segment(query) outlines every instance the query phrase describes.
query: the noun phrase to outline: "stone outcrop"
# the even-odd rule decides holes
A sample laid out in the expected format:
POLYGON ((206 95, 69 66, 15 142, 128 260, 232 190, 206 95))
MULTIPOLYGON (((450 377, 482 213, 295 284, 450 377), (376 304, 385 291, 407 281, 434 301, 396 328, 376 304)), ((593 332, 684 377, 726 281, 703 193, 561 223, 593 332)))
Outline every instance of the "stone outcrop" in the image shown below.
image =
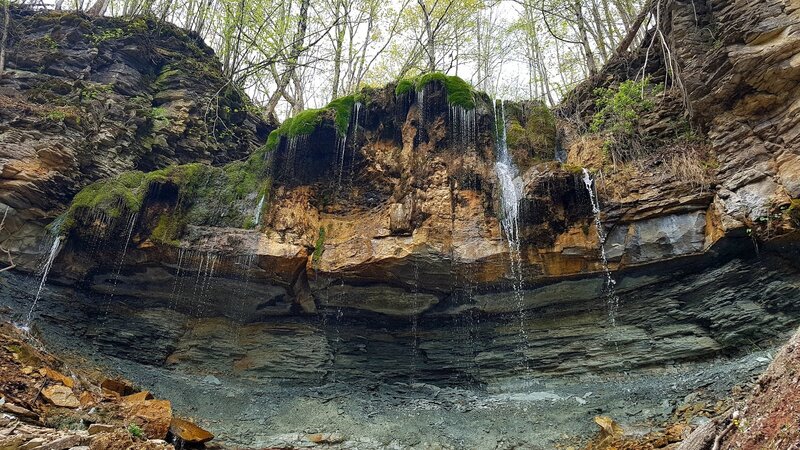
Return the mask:
POLYGON ((251 112, 249 100, 239 92, 226 86, 219 63, 202 40, 168 24, 157 24, 151 19, 122 20, 109 18, 90 18, 81 14, 56 12, 42 13, 12 8, 11 29, 6 58, 6 69, 0 82, 0 208, 7 217, 0 235, 0 244, 17 255, 16 262, 23 266, 35 264, 47 235, 45 227, 61 214, 77 192, 89 183, 135 169, 149 171, 177 163, 199 162, 221 164, 244 157, 261 145, 272 128, 251 112))
MULTIPOLYGON (((772 6, 783 18, 770 21, 762 10, 744 12, 724 2, 698 6, 698 23, 687 21, 693 5, 673 0, 665 14, 693 121, 709 139, 703 154, 688 154, 672 137, 685 123, 680 92, 668 91, 658 106, 642 120, 641 129, 657 143, 658 151, 627 169, 605 174, 600 142, 558 131, 552 113, 534 103, 500 105, 474 91, 470 106, 449 105, 447 86, 436 79, 416 87, 424 96, 396 88, 368 89, 303 118, 312 125, 296 135, 288 121, 257 151, 265 127, 245 112, 230 115, 243 134, 236 147, 197 145, 189 128, 140 158, 135 151, 113 170, 92 170, 92 177, 107 176, 125 168, 153 169, 170 162, 204 161, 218 164, 250 152, 249 159, 212 170, 193 164, 99 187, 98 191, 137 190, 138 202, 119 210, 114 196, 74 205, 68 212, 69 236, 53 271, 64 281, 83 284, 98 293, 130 296, 180 304, 181 288, 199 274, 216 280, 202 287, 202 295, 215 313, 255 320, 271 316, 341 308, 407 317, 439 310, 509 311, 502 301, 483 301, 518 284, 500 222, 500 188, 494 168, 499 117, 505 119, 510 150, 520 169, 521 282, 531 291, 565 279, 599 277, 604 271, 589 198, 578 163, 593 169, 601 204, 606 253, 611 270, 625 272, 675 259, 716 254, 719 240, 771 239, 791 233, 796 228, 792 169, 797 152, 792 140, 782 141, 796 119, 790 108, 774 102, 749 109, 729 108, 717 115, 708 105, 752 103, 765 97, 757 89, 771 90, 745 55, 756 52, 791 75, 791 47, 780 36, 791 41, 795 9, 772 6), (690 179, 670 169, 670 152, 676 152, 708 166, 700 179, 690 179), (756 28, 780 41, 769 45, 747 34, 739 13, 765 22, 756 28), (233 288, 259 298, 234 310, 217 300, 233 288), (723 47, 702 36, 709 22, 719 27, 723 47), (716 66, 717 89, 710 90, 700 81, 716 66), (723 129, 759 130, 758 137, 735 137, 723 129), (130 236, 129 243, 116 239, 109 252, 95 250, 117 236, 130 236), (567 164, 554 161, 562 146, 566 150, 567 164), (773 117, 758 125, 759 117, 773 117)), ((147 87, 153 105, 208 96, 208 79, 187 93, 175 62, 162 61, 149 69, 164 75, 147 87), (176 76, 175 86, 163 81, 176 76)), ((592 87, 615 84, 636 72, 645 59, 641 49, 622 62, 614 60, 598 78, 575 90, 584 103, 569 99, 558 113, 563 115, 574 103, 584 121, 592 116, 592 87)), ((137 23, 101 22, 91 26, 123 35, 98 44, 106 59, 126 61, 124 49, 136 42, 137 23)), ((175 29, 166 34, 163 54, 184 50, 197 53, 198 64, 207 64, 208 51, 175 29)), ((38 245, 41 253, 50 248, 37 221, 35 239, 8 238, 14 251, 38 245)), ((665 77, 664 58, 656 52, 645 69, 657 80, 665 77)), ((22 24, 87 19, 24 14, 22 24)), ((101 79, 106 66, 87 65, 85 77, 101 79)), ((29 227, 12 214, 10 230, 29 227)), ((151 121, 151 133, 169 133, 151 121)), ((197 116, 188 123, 203 125, 197 116)))
MULTIPOLYGON (((788 255, 796 241, 791 168, 796 149, 784 138, 797 116, 777 99, 759 109, 734 108, 756 101, 758 89, 768 89, 744 55, 756 51, 792 75, 792 55, 780 34, 791 41, 795 8, 777 8, 783 18, 770 22, 759 9, 737 8, 738 2, 711 2, 698 7, 698 23, 685 21, 692 4, 672 0, 666 20, 694 121, 709 142, 693 159, 714 158, 695 180, 682 176, 668 153, 687 143, 672 138, 683 121, 680 91, 667 90, 660 105, 642 119, 643 131, 653 135, 656 151, 608 175, 601 142, 574 134, 538 103, 501 104, 468 89, 468 104, 450 104, 447 78, 433 76, 380 89, 368 89, 288 120, 263 140, 266 126, 241 109, 226 117, 238 126, 239 139, 199 145, 194 138, 208 125, 192 114, 199 106, 187 106, 193 126, 172 132, 160 117, 177 103, 208 98, 208 73, 175 71, 170 55, 189 52, 199 62, 214 60, 206 48, 178 30, 167 29, 158 63, 148 66, 156 78, 145 90, 153 110, 144 140, 131 140, 124 164, 110 156, 90 164, 79 182, 67 181, 59 201, 42 209, 45 218, 64 212, 64 240, 50 279, 80 289, 91 299, 121 299, 138 324, 133 335, 107 333, 92 324, 84 332, 124 358, 158 364, 200 359, 181 341, 191 318, 209 321, 191 326, 208 331, 208 345, 228 345, 213 326, 223 317, 244 323, 269 322, 279 335, 290 330, 318 350, 307 358, 323 366, 336 354, 302 316, 345 317, 399 327, 410 317, 431 323, 487 316, 500 319, 509 315, 547 317, 560 312, 572 318, 602 310, 608 291, 594 214, 579 162, 591 169, 600 202, 604 249, 624 303, 641 300, 646 308, 626 312, 632 344, 651 339, 663 358, 688 359, 731 350, 782 310, 780 330, 795 324, 792 287, 775 281, 779 263, 762 273, 746 259, 760 248, 788 255), (495 168, 497 135, 505 121, 510 151, 518 165, 522 197, 519 202, 520 273, 516 273, 500 221, 501 191, 495 168), (736 283, 730 277, 753 273, 775 283, 776 295, 766 300, 748 296, 729 314, 736 283), (703 275, 725 287, 712 291, 699 279, 694 289, 707 294, 704 300, 673 285, 685 268, 705 266, 703 275), (738 13, 781 31, 774 46, 749 38, 738 13), (718 25, 725 51, 703 38, 681 39, 710 23, 718 25), (140 169, 90 185, 67 207, 66 200, 80 184, 127 169, 140 169), (720 68, 717 90, 704 90, 697 81, 714 66, 720 68), (640 299, 637 292, 661 286, 673 296, 654 295, 661 303, 640 299), (710 115, 706 110, 730 97, 733 106, 710 115), (748 132, 736 139, 722 131, 738 127, 748 132), (184 164, 153 171, 167 164, 199 160, 205 164, 184 164), (168 133, 167 145, 155 144, 157 133, 168 133), (145 142, 153 145, 146 157, 137 152, 145 142), (179 81, 185 76, 200 76, 203 82, 179 81), (681 325, 659 321, 668 316, 681 325), (566 163, 555 161, 566 151, 566 163)), ((139 33, 137 21, 91 20, 95 38, 76 32, 75 54, 84 55, 89 41, 114 65, 84 65, 83 79, 103 79, 107 67, 119 67, 139 33)), ((622 62, 614 60, 600 76, 576 90, 579 118, 590 118, 595 83, 611 86, 636 73, 645 60, 640 49, 622 62)), ((499 326, 487 332, 484 370, 496 375, 507 370, 509 329, 499 326)), ((42 21, 65 21, 58 31, 85 17, 21 13, 17 21, 29 27, 23 36, 39 36, 42 21)), ((9 232, 34 227, 40 254, 51 247, 40 242, 43 221, 13 215, 9 232)), ((564 365, 564 353, 540 359, 548 371, 586 371, 587 364, 564 365)), ((590 345, 562 346, 547 340, 553 333, 526 333, 567 353, 593 353, 590 345)), ((284 355, 265 355, 258 345, 241 357, 241 367, 284 355)), ((665 77, 664 58, 655 54, 645 69, 656 79, 665 77)), ((125 96, 141 77, 134 77, 103 94, 125 96)), ((433 339, 427 358, 445 354, 449 339, 433 339)), ((17 253, 34 245, 15 234, 6 240, 17 253)), ((105 319, 123 329, 130 318, 122 314, 105 319)), ((77 63, 69 59, 54 77, 65 77, 77 63)), ((578 332, 588 343, 606 331, 583 331, 578 332)), ((12 75, 45 76, 13 65, 12 75)), ((30 89, 16 84, 8 89, 10 98, 30 89)), ((759 281, 743 282, 740 288, 748 293, 759 281)), ((9 197, 24 198, 24 188, 14 188, 9 197)), ((638 346, 639 355, 655 351, 649 346, 638 346)), ((15 185, 33 186, 49 177, 15 185)), ((595 367, 611 367, 613 362, 598 362, 595 367)), ((81 150, 98 159, 101 152, 81 150)))

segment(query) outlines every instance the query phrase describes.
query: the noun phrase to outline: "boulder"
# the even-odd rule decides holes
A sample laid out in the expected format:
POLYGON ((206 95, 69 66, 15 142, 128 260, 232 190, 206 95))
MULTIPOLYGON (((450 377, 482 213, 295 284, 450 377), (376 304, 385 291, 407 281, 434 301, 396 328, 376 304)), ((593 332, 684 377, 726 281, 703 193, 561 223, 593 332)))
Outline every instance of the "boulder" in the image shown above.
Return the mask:
POLYGON ((68 408, 77 408, 81 406, 80 402, 71 389, 62 385, 52 385, 42 389, 42 395, 51 403, 56 406, 68 408))
POLYGON ((189 421, 178 418, 173 418, 170 427, 170 432, 177 438, 186 443, 197 444, 205 443, 213 439, 214 435, 204 429, 189 421))
POLYGON ((88 431, 89 435, 94 435, 99 433, 110 432, 117 428, 113 425, 95 423, 97 424, 92 424, 88 427, 88 431))
POLYGON ((152 394, 148 391, 141 391, 136 393, 122 397, 121 400, 124 403, 131 404, 138 403, 142 402, 146 400, 150 400, 154 398, 152 394))
POLYGON ((106 379, 101 383, 101 387, 104 391, 113 392, 118 394, 122 396, 133 394, 135 390, 131 383, 125 380, 117 379, 106 379))
POLYGON ((159 439, 165 438, 170 428, 172 421, 172 414, 171 403, 166 400, 145 400, 128 405, 126 409, 126 422, 133 423, 139 426, 148 438, 159 439))
POLYGON ((74 383, 73 379, 55 370, 48 367, 43 367, 45 368, 40 369, 40 373, 50 379, 54 381, 62 383, 65 386, 69 388, 74 388, 74 383))

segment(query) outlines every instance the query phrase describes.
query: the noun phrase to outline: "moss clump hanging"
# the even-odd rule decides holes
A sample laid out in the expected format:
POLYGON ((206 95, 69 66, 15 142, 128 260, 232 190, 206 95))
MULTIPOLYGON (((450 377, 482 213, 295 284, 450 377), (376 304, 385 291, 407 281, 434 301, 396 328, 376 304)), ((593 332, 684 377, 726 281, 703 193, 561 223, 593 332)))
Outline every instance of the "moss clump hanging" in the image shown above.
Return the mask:
POLYGON ((416 90, 416 79, 401 79, 397 84, 395 90, 395 95, 398 96, 404 95, 408 93, 416 90))
POLYGON ((125 212, 137 212, 141 207, 148 189, 150 181, 143 172, 134 171, 121 174, 115 178, 94 183, 86 187, 75 196, 65 216, 65 221, 62 228, 66 232, 75 225, 76 215, 89 211, 99 211, 111 218, 117 219, 125 212))
POLYGON ((111 218, 119 218, 124 212, 133 213, 140 211, 150 192, 157 192, 153 185, 170 185, 177 189, 178 195, 170 211, 161 214, 151 232, 150 239, 163 244, 174 244, 187 224, 200 225, 242 227, 252 215, 254 197, 266 196, 271 186, 266 155, 267 149, 263 146, 246 160, 234 162, 222 167, 214 167, 199 163, 172 166, 149 173, 134 171, 121 174, 116 177, 89 185, 76 195, 66 215, 63 230, 68 233, 76 224, 78 217, 88 211, 101 212, 111 218))
POLYGON ((309 135, 313 133, 322 121, 326 114, 332 114, 336 131, 340 136, 345 135, 348 131, 354 107, 356 103, 363 102, 365 96, 361 94, 354 94, 335 99, 323 108, 305 110, 286 120, 275 130, 271 132, 267 139, 266 147, 269 151, 273 151, 278 147, 281 138, 286 137, 291 138, 303 135, 309 135))
POLYGON ((459 106, 466 109, 475 109, 475 93, 471 85, 457 76, 452 76, 439 72, 432 72, 413 78, 403 79, 398 82, 395 88, 395 94, 398 96, 406 94, 413 91, 419 91, 429 84, 435 82, 441 83, 446 88, 448 103, 452 106, 459 106))
POLYGON ((340 136, 346 134, 349 128, 351 118, 354 107, 357 100, 355 95, 348 95, 350 96, 341 97, 332 101, 328 104, 327 108, 335 111, 335 125, 340 136))

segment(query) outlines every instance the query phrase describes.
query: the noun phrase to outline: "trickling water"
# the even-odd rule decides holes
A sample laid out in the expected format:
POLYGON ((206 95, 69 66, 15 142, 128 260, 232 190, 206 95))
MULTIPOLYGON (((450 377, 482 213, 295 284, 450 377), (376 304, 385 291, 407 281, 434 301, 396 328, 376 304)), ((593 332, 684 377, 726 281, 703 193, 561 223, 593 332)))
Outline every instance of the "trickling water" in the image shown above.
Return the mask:
POLYGON ((138 215, 138 213, 135 213, 130 216, 126 226, 126 239, 123 246, 120 258, 114 271, 113 282, 110 294, 108 298, 102 323, 104 323, 110 311, 112 301, 115 295, 116 287, 120 278, 122 269, 127 252, 127 250, 138 215))
MULTIPOLYGON (((352 186, 353 180, 356 151, 357 151, 356 144, 358 136, 359 126, 359 121, 361 109, 363 105, 361 102, 357 102, 354 104, 353 133, 353 137, 351 147, 352 147, 351 151, 349 177, 350 175, 350 183, 352 186)), ((365 115, 367 110, 365 108, 365 115)))
POLYGON ((175 278, 174 276, 172 291, 170 297, 169 309, 175 310, 177 306, 177 301, 180 295, 179 285, 179 281, 181 278, 182 264, 186 253, 186 249, 182 248, 178 248, 178 257, 175 278))
POLYGON ((416 381, 417 366, 417 359, 419 355, 418 328, 418 317, 417 310, 419 306, 418 300, 419 284, 419 265, 417 261, 414 261, 414 283, 412 295, 412 304, 413 311, 411 321, 412 343, 412 350, 411 361, 412 365, 411 370, 411 381, 412 383, 416 381))
POLYGON ((424 100, 425 86, 419 89, 416 93, 418 109, 420 117, 420 122, 424 124, 425 122, 425 113, 424 100))
POLYGON ((595 190, 594 182, 588 170, 583 167, 583 181, 588 191, 593 210, 595 226, 597 231, 599 242, 600 259, 604 270, 606 279, 604 288, 609 316, 612 326, 616 326, 616 317, 619 305, 619 299, 615 292, 615 287, 616 283, 609 268, 605 247, 606 236, 600 215, 601 211, 598 199, 595 190))
POLYGON ((461 106, 455 105, 451 105, 449 110, 450 114, 450 128, 453 135, 453 142, 463 147, 469 148, 474 146, 476 129, 477 117, 475 109, 467 109, 461 106))
MULTIPOLYGON (((525 316, 524 311, 524 295, 522 291, 523 283, 521 248, 519 234, 519 203, 522 197, 523 184, 507 146, 504 104, 501 100, 499 115, 495 102, 495 128, 497 139, 497 159, 495 165, 495 171, 500 184, 501 214, 501 225, 509 246, 510 264, 511 273, 514 280, 513 289, 518 308, 520 323, 520 335, 522 339, 523 345, 527 346, 527 334, 524 327, 525 316)), ((527 367, 527 356, 524 355, 526 367, 527 367)))
POLYGON ((265 194, 262 194, 262 195, 258 203, 255 211, 254 212, 254 225, 257 229, 259 227, 261 215, 265 200, 265 194))
POLYGON ((284 163, 286 175, 293 176, 295 168, 295 159, 298 148, 304 148, 307 140, 307 135, 298 135, 289 137, 288 136, 287 145, 286 159, 284 163))
POLYGON ((347 132, 345 132, 344 135, 340 136, 337 135, 336 141, 337 151, 339 162, 338 172, 337 173, 338 177, 337 186, 337 192, 341 190, 343 173, 344 171, 346 150, 347 146, 347 132))
POLYGON ((362 106, 363 106, 361 102, 355 102, 354 107, 354 123, 353 121, 354 129, 354 135, 355 137, 358 130, 359 118, 360 111, 362 106))
POLYGON ((53 241, 50 251, 47 258, 39 271, 41 279, 35 298, 28 313, 24 325, 20 328, 29 333, 33 314, 41 295, 46 282, 47 277, 60 248, 61 240, 61 236, 56 236, 53 241))

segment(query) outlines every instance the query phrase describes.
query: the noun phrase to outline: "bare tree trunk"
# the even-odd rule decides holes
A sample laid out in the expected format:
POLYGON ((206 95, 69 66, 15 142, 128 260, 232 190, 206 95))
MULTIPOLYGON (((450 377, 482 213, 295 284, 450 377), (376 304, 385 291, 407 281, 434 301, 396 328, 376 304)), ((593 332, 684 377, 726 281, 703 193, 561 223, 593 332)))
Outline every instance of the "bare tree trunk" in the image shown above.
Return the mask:
POLYGON ((608 60, 609 54, 611 50, 607 44, 603 22, 597 4, 597 0, 593 0, 591 4, 591 11, 594 24, 594 30, 593 35, 602 59, 604 62, 608 60))
POLYGON ((87 14, 91 16, 103 16, 107 10, 110 0, 98 0, 87 10, 87 14))
MULTIPOLYGON (((334 45, 334 66, 331 95, 331 100, 336 99, 339 95, 339 89, 341 73, 342 59, 343 48, 346 28, 346 21, 339 21, 336 26, 336 39, 334 45)), ((348 5, 345 5, 343 0, 336 0, 336 13, 337 19, 339 18, 340 10, 346 15, 348 14, 348 5)))
POLYGON ((590 44, 587 31, 587 25, 583 13, 581 2, 581 0, 574 0, 574 10, 576 17, 576 22, 587 68, 590 76, 597 74, 597 66, 590 44))
POLYGON ((423 0, 418 0, 418 3, 422 11, 425 30, 425 49, 428 59, 428 72, 434 72, 436 68, 435 47, 435 37, 432 24, 432 11, 428 11, 426 6, 423 0))
POLYGON ((6 59, 6 51, 8 36, 8 30, 10 23, 10 15, 9 4, 10 0, 2 0, 3 4, 3 24, 2 37, 0 37, 0 74, 4 73, 5 69, 6 59))
POLYGON ((298 28, 294 40, 290 54, 286 62, 287 68, 278 81, 275 92, 271 96, 265 108, 265 113, 267 117, 274 115, 275 109, 280 99, 285 93, 286 88, 293 78, 298 62, 300 56, 302 52, 308 25, 308 12, 310 0, 301 0, 300 11, 300 15, 298 19, 298 28))

